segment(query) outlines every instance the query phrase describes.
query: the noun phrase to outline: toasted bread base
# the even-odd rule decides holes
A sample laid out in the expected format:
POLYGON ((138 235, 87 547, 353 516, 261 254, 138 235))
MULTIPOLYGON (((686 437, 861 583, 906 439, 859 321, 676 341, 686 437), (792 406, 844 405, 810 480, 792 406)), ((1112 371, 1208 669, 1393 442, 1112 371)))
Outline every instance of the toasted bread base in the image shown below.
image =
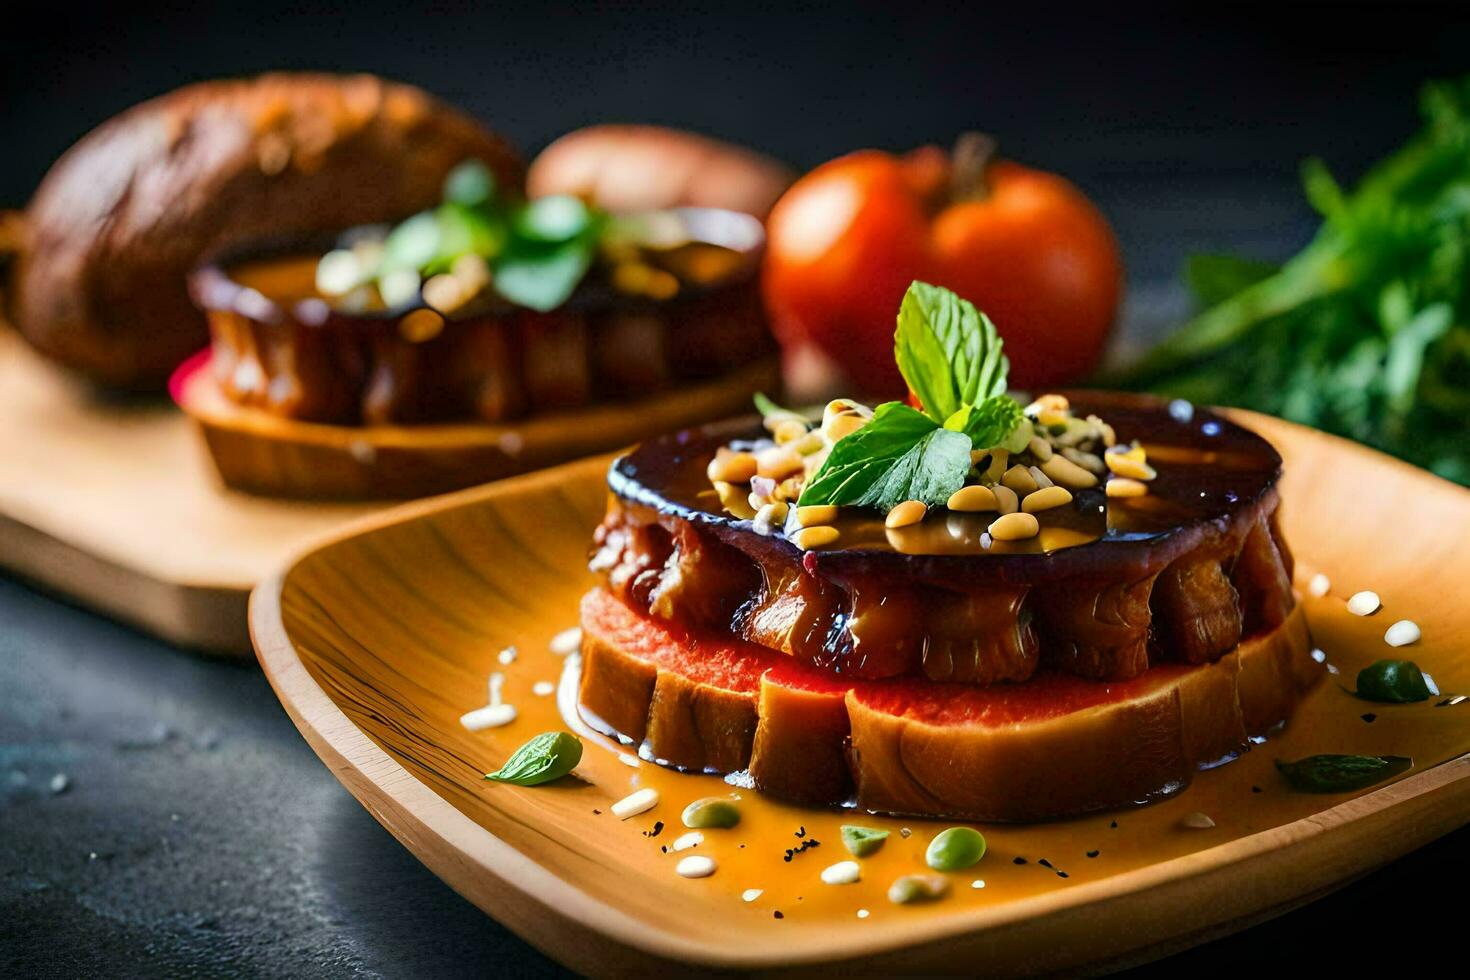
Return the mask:
POLYGON ((1107 683, 1047 673, 1022 684, 980 688, 918 680, 858 682, 811 669, 766 648, 722 638, 678 632, 631 609, 599 587, 582 600, 583 670, 579 701, 593 726, 642 746, 655 761, 681 769, 725 773, 747 769, 756 787, 780 798, 821 806, 848 803, 876 812, 995 821, 1046 820, 1146 801, 1185 787, 1199 767, 1228 757, 1284 721, 1324 669, 1310 657, 1310 639, 1300 605, 1271 631, 1252 636, 1212 665, 1156 667, 1130 682, 1107 683))

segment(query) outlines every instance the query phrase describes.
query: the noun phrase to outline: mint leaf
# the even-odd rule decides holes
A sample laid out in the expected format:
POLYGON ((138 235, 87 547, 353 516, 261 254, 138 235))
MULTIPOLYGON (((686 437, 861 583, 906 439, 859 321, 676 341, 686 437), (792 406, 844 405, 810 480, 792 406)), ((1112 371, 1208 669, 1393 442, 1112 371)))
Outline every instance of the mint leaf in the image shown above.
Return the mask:
POLYGON ((927 436, 939 429, 936 423, 922 413, 900 402, 889 402, 878 406, 872 419, 862 428, 835 443, 826 461, 804 489, 798 502, 802 506, 813 504, 855 504, 890 470, 927 436))
POLYGON ((541 312, 547 312, 561 305, 572 293, 587 271, 592 259, 592 248, 572 246, 560 249, 543 256, 527 256, 505 259, 495 272, 494 288, 506 299, 513 303, 541 312))
POLYGON ((973 449, 986 449, 1001 446, 1018 453, 1023 446, 1015 446, 1012 438, 1026 422, 1023 409, 1017 401, 1005 395, 998 395, 988 398, 978 406, 965 405, 945 421, 944 428, 965 433, 970 438, 973 449))
POLYGON ((966 405, 977 405, 988 398, 1005 393, 1008 362, 1002 352, 1002 343, 993 323, 970 303, 949 290, 915 280, 906 292, 898 315, 895 336, 895 359, 906 382, 918 397, 926 413, 937 422, 943 422, 966 405))
POLYGON ((560 778, 571 772, 581 759, 583 746, 579 738, 568 733, 559 731, 542 733, 521 746, 498 771, 484 775, 486 780, 510 783, 522 786, 537 786, 560 778))
POLYGON ((934 428, 884 472, 878 476, 855 502, 860 506, 871 506, 885 512, 908 500, 919 500, 930 506, 943 505, 964 483, 970 467, 970 440, 964 434, 941 428, 934 428))
POLYGON ((1274 760, 1276 767, 1294 790, 1313 793, 1343 793, 1362 789, 1408 770, 1413 765, 1410 758, 1394 756, 1368 756, 1324 754, 1293 761, 1274 760))
POLYGON ((1419 667, 1413 661, 1382 659, 1362 670, 1357 676, 1356 695, 1365 700, 1387 703, 1411 703, 1427 700, 1430 696, 1430 690, 1419 667))

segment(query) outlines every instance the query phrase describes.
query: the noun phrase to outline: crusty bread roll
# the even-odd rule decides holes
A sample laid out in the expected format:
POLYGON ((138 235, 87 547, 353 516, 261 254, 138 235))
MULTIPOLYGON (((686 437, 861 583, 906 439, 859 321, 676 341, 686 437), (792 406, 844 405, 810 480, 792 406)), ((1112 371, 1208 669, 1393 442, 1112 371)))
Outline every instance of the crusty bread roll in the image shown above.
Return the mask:
POLYGON ((528 176, 528 192, 533 198, 555 193, 573 193, 614 212, 682 206, 726 208, 764 218, 795 175, 786 165, 751 150, 691 133, 650 125, 598 125, 574 131, 553 142, 533 161, 528 176))
POLYGON ((11 320, 33 346, 109 387, 158 387, 178 363, 208 342, 205 320, 188 299, 184 277, 206 255, 249 240, 333 231, 360 224, 394 220, 438 202, 447 171, 467 157, 485 160, 505 186, 521 189, 523 165, 507 143, 417 88, 364 75, 272 74, 252 79, 207 82, 188 86, 125 111, 86 135, 51 168, 25 213, 23 244, 7 291, 11 320))

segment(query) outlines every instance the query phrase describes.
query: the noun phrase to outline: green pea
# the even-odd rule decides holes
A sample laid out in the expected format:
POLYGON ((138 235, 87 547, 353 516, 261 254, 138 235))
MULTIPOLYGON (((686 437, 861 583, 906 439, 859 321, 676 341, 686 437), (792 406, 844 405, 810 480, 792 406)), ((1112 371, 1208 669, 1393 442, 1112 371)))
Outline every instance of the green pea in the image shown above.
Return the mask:
POLYGON ((986 851, 986 840, 978 831, 968 827, 953 827, 943 831, 934 837, 926 850, 926 863, 932 868, 939 871, 955 871, 971 867, 983 857, 986 851))
POLYGON ((741 818, 739 810, 734 802, 725 798, 709 797, 694 801, 685 808, 682 814, 682 823, 689 828, 707 829, 711 828, 726 829, 737 826, 741 818))
POLYGON ((947 879, 934 875, 902 875, 888 889, 888 899, 895 904, 909 904, 937 900, 946 894, 949 884, 947 879))
POLYGON ((842 842, 848 851, 855 857, 867 857, 877 852, 883 845, 889 835, 890 831, 856 825, 842 825, 840 830, 842 842))

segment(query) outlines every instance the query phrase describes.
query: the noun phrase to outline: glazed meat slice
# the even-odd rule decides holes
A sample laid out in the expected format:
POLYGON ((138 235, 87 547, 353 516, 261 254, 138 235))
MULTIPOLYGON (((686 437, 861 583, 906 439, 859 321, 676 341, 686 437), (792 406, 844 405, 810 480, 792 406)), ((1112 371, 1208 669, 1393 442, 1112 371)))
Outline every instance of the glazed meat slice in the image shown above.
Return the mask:
POLYGON ((1043 665, 1088 678, 1117 681, 1138 677, 1155 662, 1211 663, 1233 648, 1243 636, 1279 625, 1294 606, 1285 564, 1264 518, 1234 534, 1214 537, 1156 571, 1120 568, 1116 574, 1077 576, 1036 586, 895 583, 883 577, 854 572, 832 577, 808 572, 799 556, 783 554, 754 532, 735 541, 750 544, 751 554, 696 523, 616 500, 598 531, 591 566, 628 605, 675 626, 715 630, 790 656, 805 664, 861 680, 923 675, 930 680, 978 685, 1027 680, 1043 665))
POLYGON ((1137 676, 1149 668, 1148 636, 1151 619, 1149 602, 1154 576, 1135 581, 1096 578, 1064 581, 1035 590, 1036 614, 1043 627, 1045 658, 1063 671, 1097 679, 1120 680, 1137 676))
POLYGON ((1156 633, 1156 647, 1160 659, 1175 659, 1194 664, 1211 662, 1236 645, 1242 636, 1242 617, 1238 593, 1222 567, 1221 556, 1209 553, 1207 548, 1174 561, 1154 583, 1151 601, 1156 633))

